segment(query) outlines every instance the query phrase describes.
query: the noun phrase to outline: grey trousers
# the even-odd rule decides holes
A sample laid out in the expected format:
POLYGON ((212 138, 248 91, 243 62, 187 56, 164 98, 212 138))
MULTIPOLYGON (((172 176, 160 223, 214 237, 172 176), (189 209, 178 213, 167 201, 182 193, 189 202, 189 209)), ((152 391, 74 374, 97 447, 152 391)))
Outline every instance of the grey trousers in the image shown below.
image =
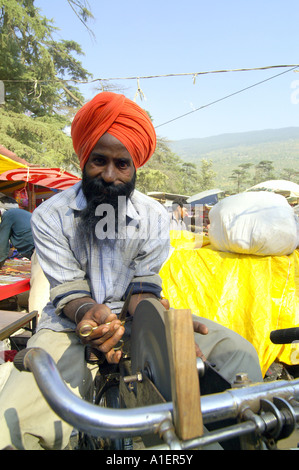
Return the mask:
MULTIPOLYGON (((31 373, 17 371, 13 366, 11 373, 0 394, 0 450, 10 445, 18 449, 36 450, 41 449, 64 449, 68 443, 73 427, 62 421, 50 408, 41 394, 31 373)), ((217 365, 217 369, 228 381, 232 382, 237 372, 247 372, 253 382, 262 382, 262 375, 257 354, 253 346, 237 334, 209 320, 195 317, 195 319, 201 321, 207 325, 209 329, 208 335, 195 334, 195 340, 209 361, 217 365)), ((40 347, 46 350, 54 359, 65 382, 76 395, 89 399, 96 368, 87 364, 84 359, 84 348, 75 333, 54 332, 43 328, 28 341, 28 347, 40 347)))

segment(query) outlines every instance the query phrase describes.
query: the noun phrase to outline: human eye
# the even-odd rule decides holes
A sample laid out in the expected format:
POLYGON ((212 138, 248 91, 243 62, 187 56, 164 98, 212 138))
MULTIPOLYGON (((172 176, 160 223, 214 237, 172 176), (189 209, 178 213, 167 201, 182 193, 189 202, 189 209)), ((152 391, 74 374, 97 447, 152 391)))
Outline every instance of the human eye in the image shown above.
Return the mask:
POLYGON ((130 166, 130 162, 128 160, 124 159, 119 159, 121 160, 118 160, 117 164, 119 169, 125 170, 126 169, 130 166))
POLYGON ((91 159, 91 160, 93 164, 101 166, 106 164, 106 158, 104 156, 98 155, 93 155, 91 159))

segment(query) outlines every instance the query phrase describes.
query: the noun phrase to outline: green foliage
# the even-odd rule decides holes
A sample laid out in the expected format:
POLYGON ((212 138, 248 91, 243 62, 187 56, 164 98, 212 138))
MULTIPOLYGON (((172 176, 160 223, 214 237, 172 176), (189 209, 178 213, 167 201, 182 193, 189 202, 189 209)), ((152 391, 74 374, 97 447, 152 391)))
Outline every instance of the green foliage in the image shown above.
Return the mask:
POLYGON ((213 162, 205 159, 202 159, 200 165, 200 174, 199 178, 200 184, 200 188, 199 186, 200 191, 211 189, 216 186, 215 185, 215 179, 216 175, 215 170, 214 172, 212 168, 213 166, 213 162))
POLYGON ((2 109, 0 112, 0 142, 4 146, 29 162, 40 166, 49 167, 59 167, 74 171, 79 168, 78 159, 75 155, 73 148, 71 139, 64 130, 69 122, 64 117, 56 115, 49 117, 48 116, 33 118, 23 114, 5 111, 2 109))
POLYGON ((168 177, 163 173, 159 170, 151 169, 150 168, 144 169, 140 168, 137 173, 137 182, 136 186, 141 192, 145 193, 152 190, 159 191, 164 191, 167 184, 168 177), (155 189, 149 189, 153 187, 155 189))
MULTIPOLYGON (((78 89, 65 80, 85 80, 91 76, 82 66, 77 56, 84 55, 81 46, 74 41, 65 40, 55 41, 52 34, 56 31, 52 21, 41 15, 39 10, 34 6, 34 0, 2 0, 0 10, 0 79, 5 83, 5 105, 0 108, 0 143, 31 163, 49 167, 61 167, 75 172, 79 169, 78 160, 74 153, 71 139, 65 130, 70 124, 70 119, 84 100, 78 89)), ((86 2, 68 0, 79 16, 85 21, 89 18, 86 2)))
POLYGON ((205 189, 209 189, 213 184, 213 173, 211 169, 211 163, 204 167, 204 171, 199 172, 195 164, 184 161, 177 155, 171 151, 166 141, 162 139, 158 139, 155 153, 152 157, 137 173, 137 180, 136 187, 143 192, 158 191, 168 192, 178 194, 191 195, 205 189))
POLYGON ((255 175, 253 181, 254 184, 267 180, 271 180, 276 178, 275 177, 273 162, 268 160, 262 160, 264 161, 260 161, 256 166, 255 164, 255 175))
POLYGON ((53 27, 53 22, 40 14, 39 10, 34 6, 34 0, 3 0, 0 12, 1 43, 0 52, 0 79, 5 83, 6 97, 6 109, 21 113, 29 112, 34 116, 52 115, 58 112, 64 112, 71 107, 76 108, 84 102, 83 97, 76 88, 63 81, 65 79, 71 80, 86 79, 91 76, 83 67, 74 55, 83 55, 81 48, 75 41, 54 41, 52 35, 57 28, 53 27))
POLYGON ((70 6, 76 15, 79 19, 84 25, 91 35, 94 36, 94 35, 91 29, 89 28, 88 23, 89 20, 94 18, 89 6, 87 0, 67 0, 70 6))
POLYGON ((298 163, 299 141, 299 128, 283 128, 232 134, 228 134, 205 138, 183 140, 171 142, 170 146, 171 150, 179 154, 184 161, 188 160, 200 168, 202 159, 211 161, 213 165, 215 187, 218 187, 228 192, 237 192, 242 191, 260 182, 270 179, 285 179, 299 184, 299 168, 298 163))
POLYGON ((233 170, 231 175, 229 178, 234 181, 234 192, 238 193, 249 188, 250 187, 262 182, 265 181, 277 179, 283 179, 294 182, 299 184, 299 171, 294 168, 285 168, 280 171, 276 171, 273 162, 268 160, 264 160, 255 165, 251 163, 244 163, 239 165, 238 168, 233 170))

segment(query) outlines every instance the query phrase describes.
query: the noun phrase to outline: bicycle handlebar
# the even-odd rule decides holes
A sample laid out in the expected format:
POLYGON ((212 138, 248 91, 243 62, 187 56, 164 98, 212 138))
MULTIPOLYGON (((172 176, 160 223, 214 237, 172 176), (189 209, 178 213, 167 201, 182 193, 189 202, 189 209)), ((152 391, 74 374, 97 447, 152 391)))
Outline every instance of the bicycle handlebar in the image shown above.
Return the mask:
POLYGON ((289 344, 296 341, 299 341, 299 327, 292 327, 294 328, 281 329, 275 330, 270 333, 270 340, 275 344, 289 344))
POLYGON ((114 409, 96 406, 76 396, 66 385, 62 379, 55 363, 50 355, 40 348, 29 348, 20 351, 14 358, 14 365, 21 371, 29 371, 33 373, 38 386, 49 405, 62 419, 72 425, 77 429, 95 436, 109 437, 113 438, 122 437, 129 435, 135 436, 157 431, 162 421, 172 418, 170 404, 163 404, 133 409, 114 409))
MULTIPOLYGON (((90 403, 76 396, 66 385, 60 375, 55 363, 49 354, 41 348, 30 348, 19 351, 14 359, 14 364, 19 370, 32 372, 39 388, 49 405, 62 419, 81 431, 96 437, 120 438, 130 436, 140 436, 161 431, 162 422, 172 420, 173 406, 172 402, 127 409, 115 409, 98 406, 90 403)), ((207 395, 201 397, 201 408, 204 424, 212 423, 230 418, 237 418, 241 416, 245 408, 254 413, 259 413, 261 409, 261 402, 271 400, 278 396, 282 400, 299 400, 299 379, 289 381, 283 380, 271 382, 263 382, 244 387, 229 389, 223 392, 207 395)), ((263 432, 277 426, 276 412, 263 421, 263 429, 259 426, 258 421, 242 423, 217 431, 212 432, 209 437, 203 436, 183 443, 185 448, 216 442, 219 436, 228 438, 233 435, 258 431, 263 432)), ((299 420, 299 407, 295 403, 293 412, 293 420, 299 420)), ((281 417, 278 422, 283 422, 281 417)))

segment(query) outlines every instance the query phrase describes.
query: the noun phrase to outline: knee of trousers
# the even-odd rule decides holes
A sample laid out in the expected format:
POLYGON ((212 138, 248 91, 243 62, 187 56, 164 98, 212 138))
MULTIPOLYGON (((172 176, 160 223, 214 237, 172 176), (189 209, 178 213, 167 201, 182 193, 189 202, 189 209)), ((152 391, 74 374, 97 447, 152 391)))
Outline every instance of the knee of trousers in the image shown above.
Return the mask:
POLYGON ((195 334, 195 340, 199 347, 206 357, 215 367, 229 382, 233 382, 237 373, 243 372, 247 373, 252 382, 257 382, 262 381, 262 374, 257 353, 252 344, 240 335, 227 328, 212 322, 203 319, 203 323, 207 325, 210 332, 206 335, 195 334))

